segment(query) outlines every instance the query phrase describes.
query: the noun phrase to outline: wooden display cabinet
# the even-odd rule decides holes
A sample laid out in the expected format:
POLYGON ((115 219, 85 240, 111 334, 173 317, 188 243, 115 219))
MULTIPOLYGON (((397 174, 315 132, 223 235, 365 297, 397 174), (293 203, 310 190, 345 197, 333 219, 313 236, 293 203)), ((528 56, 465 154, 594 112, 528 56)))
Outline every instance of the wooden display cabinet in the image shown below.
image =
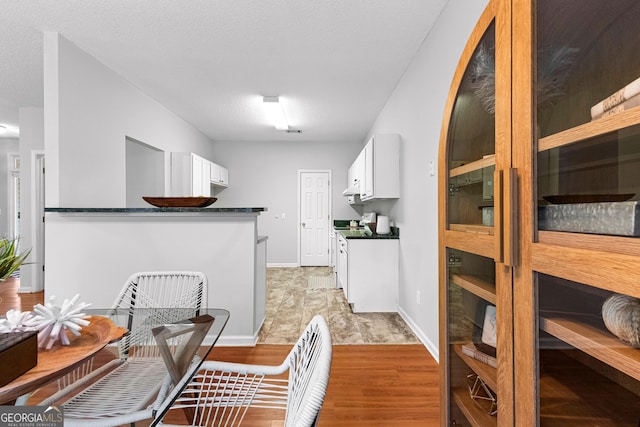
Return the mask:
POLYGON ((630 304, 637 304, 635 320, 626 320, 625 326, 640 335, 640 227, 640 207, 640 107, 630 101, 624 108, 608 109, 604 115, 593 117, 590 108, 640 77, 639 33, 640 3, 634 0, 607 2, 595 0, 491 0, 469 40, 456 71, 444 115, 440 149, 439 223, 440 227, 440 356, 443 412, 441 425, 638 426, 640 415, 640 344, 626 342, 608 327, 602 306, 609 297, 618 294, 629 297, 630 304), (463 344, 478 341, 478 307, 484 304, 496 306, 496 369, 463 352, 463 344), (469 374, 480 376, 497 397, 497 414, 489 415, 471 398, 465 382, 469 374), (481 209, 494 206, 494 225, 484 224, 481 209), (492 66, 495 78, 490 82, 492 66))
POLYGON ((513 340, 510 326, 493 329, 495 335, 487 334, 490 324, 511 325, 513 244, 503 244, 512 237, 505 235, 504 223, 511 220, 504 217, 505 195, 513 185, 510 153, 500 135, 510 134, 510 121, 501 119, 500 112, 510 110, 510 57, 495 54, 509 50, 510 21, 508 3, 490 3, 466 47, 455 75, 443 125, 440 155, 440 192, 439 196, 441 316, 440 346, 442 425, 499 425, 513 423, 513 340), (492 214, 488 221, 485 215, 487 208, 492 214), (482 91, 483 97, 476 96, 476 91, 482 91), (481 58, 480 64, 474 58, 481 58))

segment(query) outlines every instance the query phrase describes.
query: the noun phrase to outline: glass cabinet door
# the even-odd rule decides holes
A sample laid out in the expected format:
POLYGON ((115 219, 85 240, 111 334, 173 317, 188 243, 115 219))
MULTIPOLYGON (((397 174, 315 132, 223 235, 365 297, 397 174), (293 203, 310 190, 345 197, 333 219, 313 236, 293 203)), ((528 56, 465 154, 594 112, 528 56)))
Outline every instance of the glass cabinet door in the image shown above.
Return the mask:
POLYGON ((495 29, 493 23, 487 30, 476 48, 464 75, 456 97, 449 125, 448 140, 448 188, 449 194, 447 212, 449 230, 466 231, 489 235, 493 235, 493 227, 494 187, 493 183, 495 164, 495 29))
POLYGON ((446 154, 441 156, 441 165, 445 171, 446 186, 441 184, 441 199, 445 199, 444 221, 441 214, 441 230, 445 237, 441 253, 441 301, 444 305, 441 315, 441 367, 443 386, 443 425, 458 426, 474 426, 511 425, 512 403, 510 375, 510 364, 502 354, 509 353, 511 339, 509 326, 503 329, 497 328, 500 317, 511 317, 510 308, 501 307, 498 289, 502 283, 504 293, 510 293, 510 272, 506 277, 497 275, 496 244, 494 173, 500 154, 496 153, 496 23, 500 19, 490 5, 476 29, 477 35, 469 43, 454 81, 455 96, 452 101, 446 137, 446 154), (504 373, 499 381, 501 369, 504 373))
POLYGON ((536 68, 537 84, 535 92, 537 145, 535 206, 536 236, 531 248, 533 276, 531 300, 537 326, 533 356, 537 371, 535 403, 537 424, 544 426, 638 426, 640 422, 640 238, 640 108, 640 56, 637 51, 640 44, 640 3, 635 0, 614 1, 536 0, 536 68))
POLYGON ((448 367, 450 386, 449 409, 449 426, 486 426, 497 425, 498 404, 496 303, 495 264, 492 259, 453 249, 447 249, 449 271, 447 293, 449 322, 447 330, 449 345, 448 367))

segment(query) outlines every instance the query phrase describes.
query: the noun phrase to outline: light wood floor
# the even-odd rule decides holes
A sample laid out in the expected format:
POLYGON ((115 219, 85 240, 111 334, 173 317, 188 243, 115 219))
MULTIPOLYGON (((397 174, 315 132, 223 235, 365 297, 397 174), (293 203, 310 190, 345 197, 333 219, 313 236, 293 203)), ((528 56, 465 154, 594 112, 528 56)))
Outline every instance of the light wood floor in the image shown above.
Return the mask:
MULTIPOLYGON (((422 427, 439 425, 438 366, 423 345, 334 345, 329 385, 319 420, 318 427, 422 427)), ((219 347, 214 349, 211 355, 213 359, 244 363, 273 365, 281 363, 290 349, 289 345, 258 344, 255 348, 219 347)), ((281 411, 256 411, 245 418, 244 427, 274 427, 283 425, 284 415, 281 411)))
MULTIPOLYGON (((439 426, 439 388, 438 365, 422 344, 409 344, 401 345, 334 345, 332 365, 329 384, 318 427, 390 427, 439 426)), ((215 347, 209 358, 242 363, 279 364, 290 350, 290 345, 259 344, 255 347, 215 347)), ((43 293, 29 294, 16 294, 17 286, 0 282, 0 314, 10 309, 30 309, 34 304, 43 302, 43 293)), ((247 427, 274 427, 283 425, 283 413, 270 411, 252 414, 243 425, 247 427)))

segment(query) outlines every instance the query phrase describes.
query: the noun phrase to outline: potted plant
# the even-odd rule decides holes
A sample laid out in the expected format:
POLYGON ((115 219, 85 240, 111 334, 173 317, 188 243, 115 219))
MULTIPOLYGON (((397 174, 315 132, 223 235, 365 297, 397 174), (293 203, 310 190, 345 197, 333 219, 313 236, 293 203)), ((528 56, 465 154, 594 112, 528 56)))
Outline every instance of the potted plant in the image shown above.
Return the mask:
POLYGON ((18 244, 19 239, 17 238, 12 239, 2 238, 0 241, 0 282, 4 281, 21 266, 30 253, 30 249, 19 253, 18 244))

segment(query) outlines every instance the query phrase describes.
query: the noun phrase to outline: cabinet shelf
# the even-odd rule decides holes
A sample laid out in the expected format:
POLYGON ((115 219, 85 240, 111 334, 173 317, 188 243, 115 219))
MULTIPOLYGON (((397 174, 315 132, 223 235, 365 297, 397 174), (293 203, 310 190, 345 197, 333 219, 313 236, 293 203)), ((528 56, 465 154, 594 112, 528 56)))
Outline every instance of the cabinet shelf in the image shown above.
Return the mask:
POLYGON ((629 347, 607 331, 601 321, 593 316, 585 315, 566 315, 560 316, 552 312, 545 313, 541 312, 540 328, 548 333, 608 365, 640 381, 640 350, 629 347))
POLYGON ((477 225, 473 224, 450 224, 449 226, 450 230, 483 235, 487 235, 494 236, 494 227, 490 226, 477 225))
POLYGON ((463 353, 462 348, 462 344, 453 344, 453 348, 455 352, 469 368, 475 372, 478 376, 482 378, 489 388, 493 390, 497 390, 497 369, 479 360, 473 358, 463 353))
POLYGON ((470 275, 466 275, 452 274, 450 281, 455 284, 463 288, 481 298, 495 305, 496 305, 496 288, 494 284, 487 281, 482 278, 470 275))
MULTIPOLYGON (((493 230, 489 233, 484 233, 480 234, 474 233, 473 238, 470 238, 470 233, 465 231, 467 227, 480 228, 484 226, 469 226, 461 225, 462 231, 455 230, 457 225, 453 224, 454 229, 444 231, 445 239, 445 246, 451 248, 456 249, 486 257, 491 259, 495 255, 493 230)), ((491 227, 483 227, 486 228, 493 228, 491 227)))
POLYGON ((464 415, 469 423, 474 427, 497 426, 497 416, 492 416, 483 411, 471 398, 468 390, 463 388, 458 388, 453 390, 452 391, 453 399, 458 407, 464 415))
POLYGON ((598 248, 596 245, 598 239, 584 241, 590 243, 587 249, 577 246, 571 246, 571 251, 561 244, 534 243, 531 248, 533 270, 575 282, 582 283, 595 287, 640 298, 640 290, 637 285, 637 273, 640 266, 640 261, 636 255, 624 253, 611 252, 608 245, 607 250, 603 250, 604 244, 622 240, 624 238, 616 238, 602 239, 598 248))
POLYGON ((576 362, 566 351, 541 351, 541 367, 540 382, 541 408, 540 425, 547 427, 582 427, 586 425, 594 425, 611 427, 628 426, 637 426, 638 420, 638 396, 625 388, 586 366, 576 362))
POLYGON ((492 155, 488 155, 479 160, 473 161, 461 166, 453 168, 449 171, 449 176, 452 177, 461 175, 467 173, 473 172, 491 166, 495 165, 495 156, 493 153, 492 155))
POLYGON ((635 125, 640 124, 640 108, 635 108, 608 117, 595 120, 563 131, 543 138, 539 139, 538 144, 538 151, 540 152, 568 145, 601 135, 606 133, 620 130, 635 125))
POLYGON ((605 235, 574 233, 570 232, 548 231, 538 231, 538 242, 548 244, 582 249, 602 251, 610 252, 634 256, 640 256, 640 239, 633 237, 629 237, 605 235))

